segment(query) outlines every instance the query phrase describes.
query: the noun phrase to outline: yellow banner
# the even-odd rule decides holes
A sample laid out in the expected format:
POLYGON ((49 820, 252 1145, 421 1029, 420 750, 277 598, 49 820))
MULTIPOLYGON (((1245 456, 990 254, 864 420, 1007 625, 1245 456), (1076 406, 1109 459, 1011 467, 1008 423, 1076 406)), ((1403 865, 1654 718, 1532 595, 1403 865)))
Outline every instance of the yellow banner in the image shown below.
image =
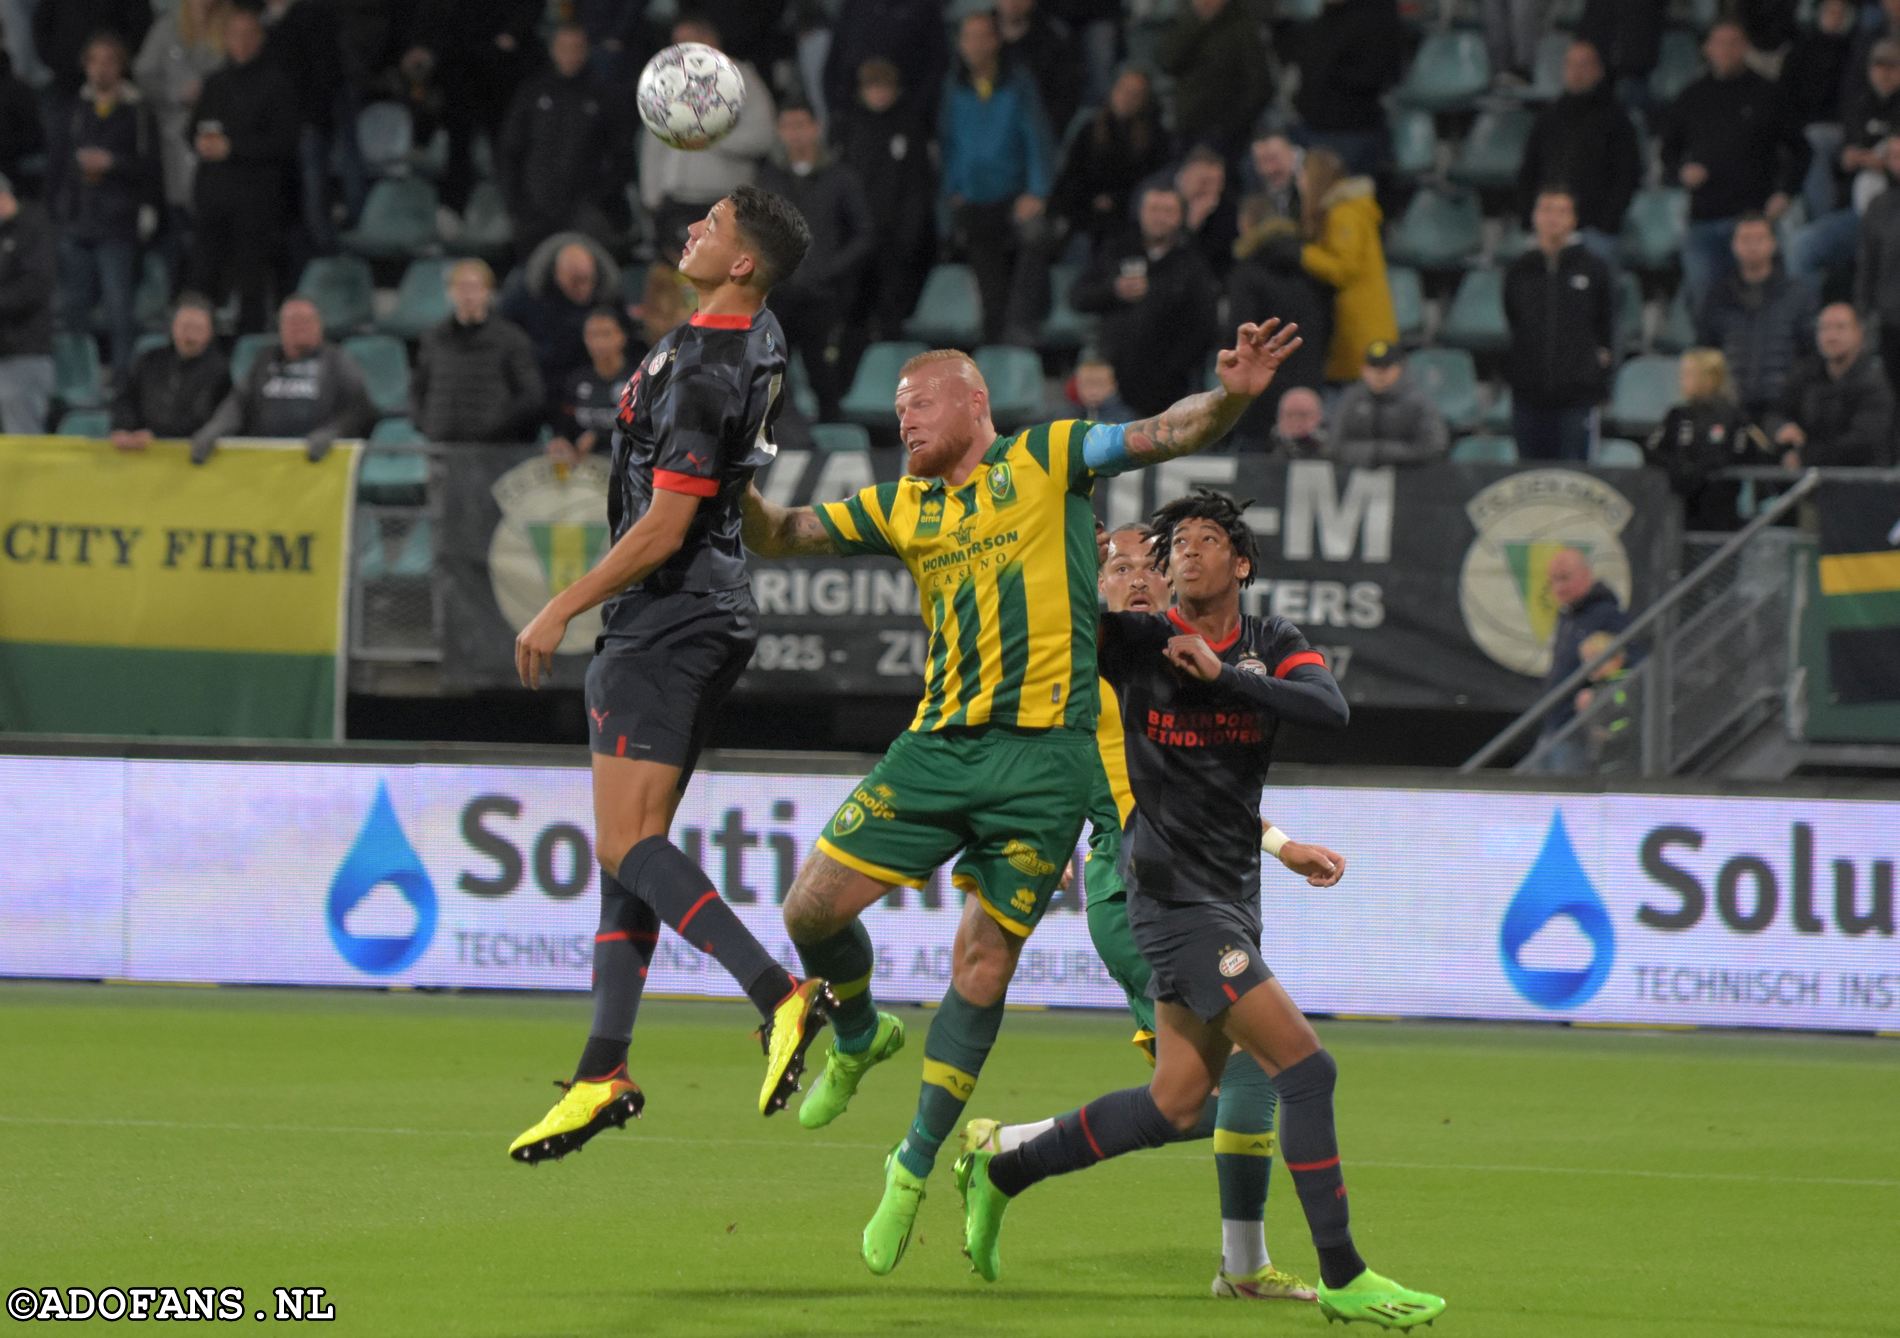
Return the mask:
POLYGON ((1818 562, 1822 594, 1829 595, 1874 594, 1900 590, 1900 550, 1883 553, 1835 554, 1822 557, 1818 562))
POLYGON ((341 445, 313 465, 299 445, 228 443, 201 466, 192 466, 185 443, 160 442, 143 451, 121 452, 107 442, 63 437, 0 437, 0 641, 157 649, 334 655, 343 641, 349 535, 358 449, 341 445))

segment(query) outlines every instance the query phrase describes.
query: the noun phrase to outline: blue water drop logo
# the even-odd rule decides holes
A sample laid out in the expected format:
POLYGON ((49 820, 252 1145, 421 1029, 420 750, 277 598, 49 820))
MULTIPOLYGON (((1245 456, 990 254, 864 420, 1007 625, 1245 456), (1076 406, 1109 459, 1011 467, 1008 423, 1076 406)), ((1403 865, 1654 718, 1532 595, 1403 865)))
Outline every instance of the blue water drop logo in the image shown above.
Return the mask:
POLYGON ((1615 936, 1608 910, 1578 860, 1560 811, 1554 814, 1540 854, 1507 909, 1500 931, 1500 950, 1505 973, 1518 992, 1531 1003, 1547 1009, 1571 1008, 1588 1002, 1607 980, 1614 958, 1615 936), (1559 969, 1525 966, 1519 958, 1523 948, 1555 919, 1568 916, 1588 940, 1593 954, 1587 967, 1559 969))
POLYGON ((326 916, 330 936, 339 953, 356 968, 372 974, 387 975, 398 972, 413 963, 431 942, 439 915, 434 885, 396 817, 385 782, 381 782, 368 817, 334 877, 327 897, 326 916), (351 912, 378 887, 386 884, 393 886, 415 911, 415 923, 411 933, 401 936, 352 933, 347 923, 351 912))

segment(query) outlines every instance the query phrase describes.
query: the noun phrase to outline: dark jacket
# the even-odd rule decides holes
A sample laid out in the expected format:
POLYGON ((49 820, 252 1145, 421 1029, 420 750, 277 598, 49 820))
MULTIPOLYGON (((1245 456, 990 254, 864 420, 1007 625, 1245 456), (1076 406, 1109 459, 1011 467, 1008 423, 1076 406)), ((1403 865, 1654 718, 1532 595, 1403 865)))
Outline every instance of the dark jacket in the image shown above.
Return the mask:
POLYGON ((1803 466, 1874 467, 1886 465, 1892 458, 1893 395, 1878 359, 1865 351, 1838 380, 1831 377, 1822 358, 1809 358, 1796 369, 1788 384, 1776 428, 1788 421, 1798 425, 1807 438, 1799 453, 1803 466))
POLYGON ((150 111, 136 88, 124 81, 110 102, 96 100, 84 89, 66 104, 63 114, 56 120, 49 158, 49 201, 62 235, 84 242, 113 241, 136 243, 140 206, 158 201, 161 191, 156 131, 150 111), (100 149, 112 154, 112 164, 101 179, 89 180, 74 158, 80 149, 100 149))
POLYGON ((1549 409, 1589 407, 1603 400, 1609 375, 1604 356, 1613 346, 1613 293, 1607 269, 1599 259, 1574 242, 1559 253, 1553 266, 1535 246, 1511 264, 1504 277, 1504 307, 1512 338, 1509 381, 1517 401, 1529 407, 1549 409))
POLYGON ((1148 177, 1164 169, 1169 160, 1168 136, 1152 103, 1135 121, 1121 121, 1105 106, 1097 110, 1070 141, 1057 174, 1050 212, 1066 221, 1072 232, 1087 235, 1096 246, 1127 227, 1134 189, 1148 177))
POLYGON ((192 460, 201 464, 221 437, 244 436, 306 439, 313 458, 322 455, 337 438, 362 436, 377 419, 361 370, 349 353, 327 342, 308 357, 290 360, 276 344, 260 353, 241 384, 234 387, 207 422, 192 437, 192 460))
POLYGON ((62 95, 75 93, 84 81, 81 63, 85 44, 98 32, 113 32, 123 40, 129 53, 137 53, 154 19, 152 0, 42 0, 32 12, 33 49, 52 74, 51 87, 62 95))
POLYGON ((1846 97, 1842 111, 1842 148, 1875 149, 1900 126, 1900 90, 1883 99, 1871 85, 1864 84, 1862 88, 1846 97))
POLYGON ((900 72, 904 97, 921 99, 924 117, 934 119, 938 106, 932 100, 940 91, 952 60, 942 0, 846 0, 830 26, 832 39, 822 75, 826 105, 835 115, 839 109, 856 106, 859 68, 867 59, 882 57, 895 63, 900 72))
POLYGON ((422 0, 415 6, 411 42, 432 51, 444 62, 457 66, 464 75, 472 65, 500 66, 519 65, 540 49, 536 30, 548 7, 543 0, 422 0), (515 39, 513 56, 503 53, 495 42, 503 33, 515 39))
POLYGON ((811 229, 812 242, 797 271, 774 285, 792 295, 824 295, 839 303, 849 303, 876 239, 872 216, 857 174, 848 165, 821 160, 803 175, 775 162, 760 168, 758 184, 783 196, 795 205, 811 229))
MULTIPOLYGON (((1792 112, 1801 124, 1835 121, 1839 116, 1850 82, 1846 77, 1853 45, 1853 26, 1851 22, 1847 30, 1839 34, 1826 34, 1811 25, 1802 30, 1782 64, 1781 81, 1789 97, 1792 112)), ((1851 82, 1865 84, 1864 75, 1851 82)))
POLYGON ((1300 326, 1302 345, 1281 365, 1266 393, 1245 411, 1234 429, 1236 436, 1249 441, 1263 440, 1273 430, 1280 396, 1297 386, 1318 391, 1324 387, 1327 355, 1331 340, 1334 299, 1333 288, 1308 274, 1300 263, 1298 222, 1293 220, 1275 220, 1244 233, 1235 246, 1236 261, 1229 273, 1226 286, 1230 320, 1236 324, 1275 317, 1300 326))
POLYGON ((1813 349, 1818 303, 1815 291, 1808 281, 1791 277, 1777 264, 1765 282, 1748 285, 1738 273, 1732 273, 1712 286, 1695 321, 1698 343, 1723 350, 1740 402, 1749 413, 1758 416, 1778 405, 1792 368, 1813 349))
POLYGON ((877 114, 855 101, 830 113, 836 156, 856 173, 876 228, 884 244, 906 255, 914 255, 916 245, 930 231, 936 191, 931 149, 931 122, 925 98, 906 92, 887 110, 877 114))
MULTIPOLYGON (((1575 604, 1560 609, 1552 645, 1552 663, 1541 688, 1547 694, 1582 666, 1581 645, 1587 638, 1599 632, 1620 633, 1628 626, 1629 618, 1613 591, 1598 581, 1575 604)), ((1554 706, 1541 727, 1545 737, 1555 733, 1575 717, 1574 701, 1566 700, 1554 706)))
POLYGON ((193 184, 196 208, 227 208, 237 200, 279 199, 287 194, 299 138, 295 90, 280 68, 261 56, 242 66, 227 64, 207 77, 186 137, 195 143, 200 125, 216 123, 231 143, 230 155, 220 162, 200 161, 193 184))
POLYGON ((1299 50, 1300 85, 1294 107, 1308 128, 1321 132, 1381 130, 1386 124, 1381 97, 1401 80, 1408 56, 1407 33, 1399 17, 1397 0, 1345 0, 1342 4, 1326 6, 1307 28, 1299 50))
POLYGON ((1217 311, 1218 289, 1204 262, 1192 248, 1178 242, 1159 258, 1150 257, 1138 234, 1130 232, 1117 243, 1104 248, 1073 284, 1070 301, 1078 311, 1102 314, 1102 348, 1114 368, 1123 398, 1140 415, 1156 414, 1180 397, 1200 388, 1208 353, 1218 336, 1217 311), (1123 263, 1144 268, 1149 287, 1142 300, 1125 303, 1114 291, 1115 280, 1123 273, 1123 263))
POLYGON ((1065 133, 1080 104, 1082 76, 1086 68, 1067 25, 1052 16, 1039 4, 1030 14, 1030 27, 1025 35, 1013 42, 1005 40, 1002 46, 1002 59, 1028 72, 1034 80, 1053 133, 1058 139, 1065 133))
POLYGON ((1763 432, 1752 423, 1743 409, 1732 400, 1712 400, 1673 407, 1643 447, 1649 464, 1666 472, 1673 491, 1685 502, 1685 528, 1692 530, 1734 530, 1741 524, 1737 505, 1740 483, 1711 480, 1710 475, 1734 466, 1774 466, 1779 458, 1763 432))
POLYGON ((429 440, 448 443, 517 443, 531 439, 542 414, 545 392, 529 338, 508 320, 492 315, 479 325, 465 325, 452 316, 423 336, 410 387, 412 420, 429 440))
POLYGON ((337 0, 298 0, 269 27, 264 55, 282 70, 296 90, 296 107, 298 122, 327 130, 334 126, 338 90, 345 77, 342 23, 337 0))
POLYGON ((1581 227, 1614 235, 1620 231, 1622 218, 1642 177, 1642 164, 1634 126, 1606 79, 1588 94, 1561 96, 1536 117, 1517 181, 1520 210, 1527 219, 1541 187, 1562 182, 1572 190, 1581 227))
POLYGON ((1587 0, 1577 31, 1579 37, 1591 42, 1602 56, 1607 70, 1614 77, 1646 76, 1654 70, 1659 60, 1665 7, 1654 0, 1587 0))
POLYGON ((11 179, 17 191, 28 193, 28 183, 23 180, 23 160, 42 151, 45 145, 44 126, 37 95, 13 70, 11 59, 4 51, 0 51, 0 172, 11 179))
POLYGON ((1362 381, 1348 386, 1340 397, 1330 423, 1331 458, 1342 465, 1371 467, 1402 464, 1423 464, 1443 460, 1449 449, 1448 428, 1429 394, 1403 376, 1386 394, 1376 394, 1362 381))
POLYGON ((563 219, 582 201, 593 204, 624 225, 627 210, 623 188, 635 175, 631 131, 617 109, 621 100, 599 85, 585 70, 569 79, 550 68, 524 82, 516 93, 501 133, 497 159, 498 176, 510 213, 518 218, 563 219))
POLYGON ((114 431, 148 430, 156 437, 168 439, 188 438, 208 422, 230 389, 228 360, 214 346, 195 358, 184 360, 169 343, 163 347, 149 350, 137 359, 115 395, 111 410, 111 426, 114 431))
POLYGON ((53 311, 56 267, 53 231, 43 207, 28 201, 20 201, 17 214, 11 221, 0 223, 0 357, 50 356, 52 349, 53 311))
POLYGON ((1232 0, 1210 20, 1202 20, 1191 6, 1183 6, 1157 44, 1156 61, 1174 80, 1174 131, 1183 145, 1206 143, 1229 155, 1237 154, 1247 143, 1256 119, 1272 98, 1273 90, 1266 49, 1250 5, 1243 0, 1232 0))
POLYGON ((1777 192, 1798 194, 1811 153, 1799 123, 1792 117, 1780 88, 1749 69, 1725 81, 1706 74, 1688 86, 1662 115, 1661 151, 1668 178, 1673 182, 1684 163, 1700 163, 1710 174, 1701 187, 1690 193, 1690 217, 1698 221, 1730 218, 1759 209, 1777 192))
POLYGON ((1885 328, 1900 327, 1900 188, 1890 187, 1872 200, 1860 221, 1854 302, 1864 318, 1885 328))
POLYGON ((605 448, 615 426, 620 398, 638 359, 629 359, 616 374, 603 378, 591 363, 571 373, 548 404, 547 425, 554 435, 576 443, 583 434, 596 433, 595 449, 605 448))

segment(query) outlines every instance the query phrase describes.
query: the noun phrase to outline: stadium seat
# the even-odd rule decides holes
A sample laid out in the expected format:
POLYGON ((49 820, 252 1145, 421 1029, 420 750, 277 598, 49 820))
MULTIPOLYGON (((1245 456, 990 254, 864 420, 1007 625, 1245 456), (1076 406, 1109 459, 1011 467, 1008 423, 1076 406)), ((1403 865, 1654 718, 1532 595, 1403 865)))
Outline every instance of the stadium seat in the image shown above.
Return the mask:
POLYGON ((1038 342, 1042 347, 1061 350, 1079 349, 1088 344, 1094 332, 1095 322, 1093 318, 1075 310, 1068 299, 1082 266, 1071 264, 1058 264, 1051 269, 1051 308, 1043 323, 1038 342))
MULTIPOLYGON (((429 458, 423 451, 391 449, 374 432, 364 451, 359 467, 357 491, 360 500, 377 504, 419 506, 425 502, 429 475, 429 458)), ((421 437, 406 419, 386 419, 383 423, 402 423, 417 443, 421 437)), ((381 432, 384 424, 379 422, 377 432, 381 432)))
POLYGON ((1656 66, 1649 76, 1649 88, 1652 99, 1659 106, 1670 102, 1703 72, 1703 63, 1696 35, 1686 30, 1671 28, 1663 32, 1656 66))
POLYGON ((1442 344, 1479 353, 1494 352, 1507 348, 1511 342, 1503 302, 1503 273, 1494 269, 1476 269, 1467 273, 1459 284, 1438 337, 1442 344))
POLYGON ((1040 359, 1034 351, 1014 346, 993 345, 979 348, 974 355, 977 367, 988 386, 992 416, 999 428, 1009 431, 1040 420, 1044 416, 1046 399, 1040 359))
POLYGON ((1479 426, 1484 433, 1495 434, 1509 434, 1513 432, 1513 396, 1509 386, 1501 386, 1496 388, 1489 404, 1481 412, 1479 426))
POLYGON ((296 288, 314 301, 322 317, 326 332, 333 339, 368 326, 373 316, 373 279, 367 262, 354 256, 316 257, 305 265, 296 288))
POLYGON ((369 103, 358 115, 356 130, 359 151, 366 167, 375 175, 400 175, 407 171, 413 144, 413 124, 410 111, 404 104, 392 100, 369 103))
POLYGON ((138 336, 134 344, 133 356, 135 360, 151 350, 169 347, 171 340, 169 331, 149 331, 138 336))
POLYGON ((1398 108, 1388 115, 1395 170, 1402 176, 1426 177, 1436 170, 1438 139, 1434 120, 1430 113, 1422 110, 1398 108))
POLYGON ((1452 463, 1473 464, 1514 465, 1518 462, 1516 443, 1510 436, 1475 435, 1461 438, 1451 448, 1449 459, 1452 463))
POLYGON ((1503 108, 1482 112, 1477 116, 1462 143, 1449 171, 1450 180, 1477 189, 1502 190, 1514 186, 1524 158, 1534 119, 1533 113, 1523 108, 1503 108))
POLYGON ((90 334, 60 330, 53 335, 53 351, 55 366, 55 397, 66 407, 96 407, 102 403, 103 395, 100 357, 97 344, 90 334))
POLYGON ((1483 244, 1482 217, 1476 199, 1466 194, 1450 195, 1431 189, 1417 191, 1393 232, 1387 249, 1389 262, 1430 270, 1454 269, 1480 253, 1483 244))
POLYGON ((356 360, 363 371, 371 400, 380 415, 400 415, 409 408, 410 366, 407 350, 404 342, 386 333, 348 338, 341 346, 356 360))
POLYGON ((814 448, 822 452, 869 451, 872 444, 870 436, 864 427, 851 423, 813 423, 809 429, 814 448))
POLYGON ((1624 258, 1634 267, 1648 273, 1666 272, 1676 267, 1686 236, 1688 202, 1686 191, 1674 188, 1650 188, 1637 192, 1624 216, 1620 242, 1624 258))
POLYGON ((230 375, 232 383, 236 385, 242 382, 260 353, 276 344, 277 340, 274 334, 252 333, 240 336, 235 342, 230 353, 230 375))
POLYGON ((1520 257, 1534 246, 1534 238, 1514 213, 1505 219, 1499 236, 1491 251, 1491 263, 1501 269, 1506 269, 1520 257))
POLYGON ((1602 468, 1642 468, 1646 462, 1643 450, 1636 442, 1620 438, 1608 437, 1599 439, 1592 454, 1591 463, 1602 468))
POLYGON ((926 350, 926 344, 912 341, 890 341, 870 344, 860 361, 851 385, 840 403, 844 420, 872 429, 892 429, 897 425, 893 399, 901 366, 911 357, 926 350))
POLYGON ((1633 351, 1642 346, 1644 338, 1644 299, 1640 282, 1635 274, 1623 270, 1619 277, 1614 300, 1614 332, 1618 350, 1625 352, 1633 351))
POLYGON ((405 339, 414 339, 449 317, 451 310, 446 289, 446 275, 452 261, 440 258, 425 258, 411 261, 399 282, 393 309, 376 324, 380 331, 405 339))
POLYGON ((1522 94, 1528 101, 1552 101, 1562 95, 1563 89, 1562 79, 1565 56, 1573 37, 1567 32, 1554 31, 1544 35, 1539 44, 1534 65, 1531 84, 1522 94))
POLYGON ((1416 351, 1408 358, 1407 375, 1430 395, 1453 432, 1468 432, 1476 425, 1479 414, 1477 375, 1471 354, 1464 349, 1433 349, 1416 351))
POLYGON ((974 347, 982 338, 982 314, 980 297, 972 270, 967 265, 941 264, 933 267, 927 276, 914 312, 904 323, 905 336, 936 346, 974 347))
POLYGON ((1388 269, 1388 285, 1392 298, 1401 341, 1409 345, 1422 341, 1425 326, 1423 289, 1421 279, 1417 271, 1403 266, 1388 269))
POLYGON ((434 185, 416 178, 385 178, 372 185, 358 226, 341 236, 342 247, 353 253, 374 259, 404 258, 438 249, 436 214, 439 202, 434 185))
POLYGON ((431 573, 433 562, 431 523, 426 513, 405 517, 407 529, 392 540, 386 535, 384 527, 376 517, 359 514, 356 519, 356 581, 365 582, 394 578, 427 578, 431 573))
POLYGON ((368 440, 373 445, 401 445, 425 443, 427 439, 407 416, 393 416, 381 419, 375 426, 368 440))
POLYGON ((1646 438, 1659 424, 1680 396, 1678 361, 1674 357, 1650 355, 1633 358, 1623 364, 1616 373, 1606 424, 1616 434, 1639 439, 1646 438))
POLYGON ((144 256, 134 300, 134 315, 140 327, 146 329, 159 329, 168 326, 172 303, 172 288, 169 268, 163 256, 156 251, 150 251, 144 256))
POLYGON ((1436 112, 1468 109, 1490 86, 1492 73, 1481 33, 1463 29, 1433 31, 1425 39, 1395 94, 1399 104, 1436 112))
POLYGON ((1657 353, 1678 354, 1697 345, 1697 334, 1694 316, 1690 308, 1686 288, 1679 287, 1668 307, 1663 325, 1656 338, 1654 348, 1657 353))
POLYGON ((111 432, 111 416, 108 410, 101 408, 67 410, 61 417, 56 428, 56 435, 91 438, 103 438, 111 432))
POLYGON ((1276 22, 1296 23, 1307 22, 1319 17, 1326 0, 1279 0, 1274 14, 1276 22))
POLYGON ((512 223, 499 187, 493 181, 481 181, 474 186, 463 214, 462 230, 457 243, 462 249, 484 257, 505 257, 511 252, 513 243, 512 223))
POLYGON ((787 360, 787 386, 790 392, 792 406, 807 420, 815 423, 820 413, 818 401, 802 356, 790 356, 787 360))

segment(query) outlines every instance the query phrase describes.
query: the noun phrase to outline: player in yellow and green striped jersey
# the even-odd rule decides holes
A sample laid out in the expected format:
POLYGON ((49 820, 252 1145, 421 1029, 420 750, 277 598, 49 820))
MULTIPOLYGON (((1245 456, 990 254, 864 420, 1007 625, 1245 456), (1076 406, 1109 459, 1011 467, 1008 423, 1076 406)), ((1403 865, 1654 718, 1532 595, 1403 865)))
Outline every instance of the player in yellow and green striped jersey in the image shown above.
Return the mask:
MULTIPOLYGON (((922 700, 912 724, 830 820, 784 904, 787 929, 809 971, 831 982, 834 1035, 826 1066, 798 1112, 801 1125, 820 1128, 842 1113, 866 1071, 903 1047, 902 1022, 874 1009, 869 991, 875 953, 858 916, 895 886, 920 884, 953 857, 953 883, 967 894, 953 953, 952 983, 928 1030, 917 1116, 886 1162, 885 1195, 863 1234, 862 1255, 874 1274, 891 1272, 903 1255, 936 1153, 958 1124, 1001 1023, 1004 997, 1025 939, 1043 915, 1079 835, 1095 775, 1097 560, 1090 496, 1095 479, 1191 453, 1222 437, 1299 344, 1295 326, 1242 324, 1234 345, 1217 356, 1217 388, 1184 399, 1155 417, 1120 426, 1057 420, 1006 437, 995 430, 983 377, 968 356, 950 349, 921 354, 903 367, 895 396, 909 475, 816 508, 780 508, 750 489, 745 512, 746 545, 763 556, 889 554, 902 560, 916 582, 930 639, 922 700)), ((780 1078, 768 1059, 767 1088, 780 1078)))

